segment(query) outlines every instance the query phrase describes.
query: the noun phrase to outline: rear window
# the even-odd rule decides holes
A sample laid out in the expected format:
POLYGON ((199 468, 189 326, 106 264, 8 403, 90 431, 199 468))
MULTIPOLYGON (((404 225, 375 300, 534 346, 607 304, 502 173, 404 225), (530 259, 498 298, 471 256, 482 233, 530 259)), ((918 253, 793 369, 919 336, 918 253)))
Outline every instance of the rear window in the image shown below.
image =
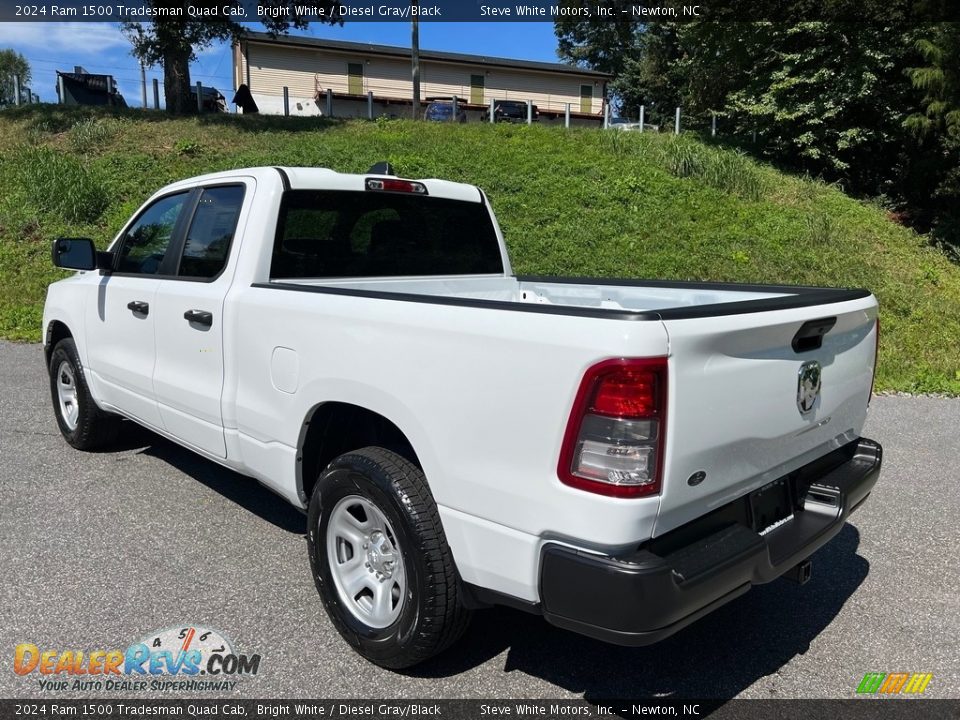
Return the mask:
POLYGON ((397 193, 370 191, 289 191, 284 194, 271 268, 271 279, 480 274, 501 274, 503 267, 498 241, 490 216, 484 204, 397 193))

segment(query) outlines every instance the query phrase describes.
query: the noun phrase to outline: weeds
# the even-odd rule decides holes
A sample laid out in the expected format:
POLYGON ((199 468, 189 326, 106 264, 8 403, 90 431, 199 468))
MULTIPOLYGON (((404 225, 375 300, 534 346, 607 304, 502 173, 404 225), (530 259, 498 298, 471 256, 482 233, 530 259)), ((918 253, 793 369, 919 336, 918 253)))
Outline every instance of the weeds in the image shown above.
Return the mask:
POLYGON ((55 214, 67 222, 91 222, 99 218, 109 202, 102 178, 81 160, 48 147, 23 147, 9 164, 9 171, 15 179, 16 187, 26 204, 40 212, 55 214))
POLYGON ((72 126, 69 132, 69 143, 74 152, 81 154, 90 154, 100 149, 116 137, 120 130, 120 121, 109 118, 88 118, 79 121, 72 126))

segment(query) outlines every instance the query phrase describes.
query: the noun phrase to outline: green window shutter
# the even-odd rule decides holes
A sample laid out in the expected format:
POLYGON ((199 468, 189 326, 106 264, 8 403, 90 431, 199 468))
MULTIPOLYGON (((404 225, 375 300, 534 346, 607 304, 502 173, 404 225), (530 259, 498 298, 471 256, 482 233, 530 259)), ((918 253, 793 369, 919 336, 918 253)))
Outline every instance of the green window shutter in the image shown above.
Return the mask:
POLYGON ((348 93, 352 95, 363 95, 363 67, 362 63, 348 63, 348 93))

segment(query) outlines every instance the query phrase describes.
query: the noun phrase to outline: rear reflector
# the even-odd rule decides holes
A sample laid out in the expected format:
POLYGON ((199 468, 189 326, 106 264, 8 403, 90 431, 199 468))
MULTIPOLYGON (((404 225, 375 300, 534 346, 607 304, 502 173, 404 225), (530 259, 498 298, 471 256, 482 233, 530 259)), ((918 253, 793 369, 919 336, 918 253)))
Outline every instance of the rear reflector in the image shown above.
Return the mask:
POLYGON ((427 188, 423 183, 405 180, 384 178, 385 179, 373 178, 366 178, 366 190, 397 192, 420 194, 427 195, 427 188))
POLYGON ((567 426, 558 467, 558 477, 567 485, 591 492, 618 497, 639 497, 657 494, 661 488, 666 407, 667 358, 646 359, 617 359, 604 361, 588 369, 580 385, 567 426))

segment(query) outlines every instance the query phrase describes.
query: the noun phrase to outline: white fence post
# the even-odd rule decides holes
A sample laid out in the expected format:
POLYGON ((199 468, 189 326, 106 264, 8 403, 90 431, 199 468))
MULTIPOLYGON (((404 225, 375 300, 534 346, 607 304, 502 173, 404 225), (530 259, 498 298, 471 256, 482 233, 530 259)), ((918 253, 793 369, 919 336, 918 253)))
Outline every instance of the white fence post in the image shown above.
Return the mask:
POLYGON ((19 74, 14 74, 13 78, 14 80, 14 91, 15 105, 18 106, 21 104, 21 89, 20 78, 19 74))
POLYGON ((565 128, 570 128, 570 112, 571 104, 566 102, 565 109, 565 128))
POLYGON ((289 91, 288 86, 283 86, 283 102, 284 116, 289 116, 289 91))
POLYGON ((197 107, 198 113, 202 113, 203 109, 202 100, 202 84, 199 80, 196 84, 197 96, 197 107))
POLYGON ((451 121, 455 123, 457 122, 458 104, 458 98, 455 94, 452 98, 452 106, 451 121))
POLYGON ((152 78, 153 96, 153 102, 155 110, 159 110, 159 84, 157 78, 152 78))
POLYGON ((492 125, 495 121, 495 100, 491 99, 489 102, 489 121, 492 125))
POLYGON ((610 111, 610 107, 609 102, 605 99, 604 104, 603 129, 607 129, 609 127, 610 111))
POLYGON ((65 104, 65 84, 62 76, 58 72, 57 79, 58 103, 61 104, 65 104))
POLYGON ((675 134, 678 135, 680 134, 681 120, 681 108, 677 106, 675 114, 675 134))
POLYGON ((327 88, 326 93, 326 100, 325 104, 326 108, 326 117, 333 117, 333 100, 332 89, 327 88))
POLYGON ((716 112, 712 112, 711 131, 711 137, 715 137, 716 135, 716 112))
POLYGON ((644 130, 645 118, 645 106, 641 104, 639 112, 639 120, 640 130, 641 134, 644 130))
POLYGON ((527 100, 527 123, 528 125, 532 124, 533 116, 533 105, 532 100, 527 100))
POLYGON ((368 91, 367 96, 367 112, 369 121, 374 119, 373 100, 373 91, 368 91))

